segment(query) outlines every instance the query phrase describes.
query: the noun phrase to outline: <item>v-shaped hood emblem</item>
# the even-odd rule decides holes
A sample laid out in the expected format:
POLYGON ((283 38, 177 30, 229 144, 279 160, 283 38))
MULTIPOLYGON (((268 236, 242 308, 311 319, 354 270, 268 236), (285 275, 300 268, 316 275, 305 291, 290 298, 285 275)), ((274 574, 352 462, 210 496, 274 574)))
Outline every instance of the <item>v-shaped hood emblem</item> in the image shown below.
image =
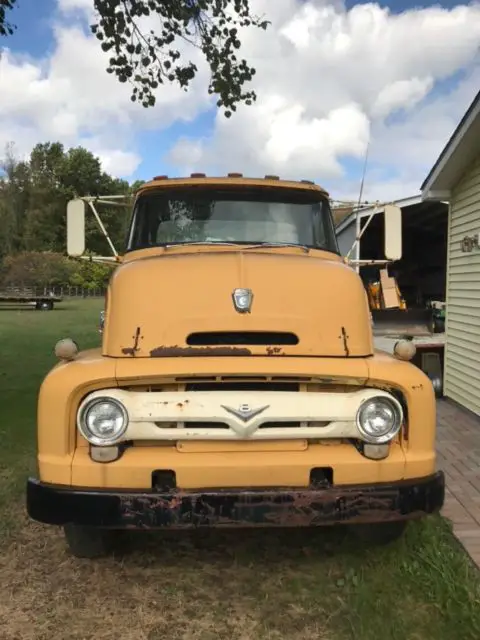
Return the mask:
POLYGON ((221 407, 231 414, 238 418, 244 422, 247 422, 267 409, 271 405, 265 405, 261 407, 252 408, 247 404, 243 404, 236 408, 230 407, 225 405, 221 405, 221 407))

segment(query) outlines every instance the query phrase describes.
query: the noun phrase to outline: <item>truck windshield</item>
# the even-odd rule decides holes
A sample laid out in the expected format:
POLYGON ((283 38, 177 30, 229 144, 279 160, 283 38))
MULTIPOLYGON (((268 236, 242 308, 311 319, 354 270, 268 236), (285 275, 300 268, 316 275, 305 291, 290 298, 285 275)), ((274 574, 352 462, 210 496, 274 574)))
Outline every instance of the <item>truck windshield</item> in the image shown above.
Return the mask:
POLYGON ((265 244, 288 244, 320 249, 338 253, 338 249, 328 202, 322 193, 304 190, 260 188, 234 188, 191 187, 177 190, 160 190, 140 195, 137 201, 130 230, 127 250, 174 244, 203 243, 265 244))

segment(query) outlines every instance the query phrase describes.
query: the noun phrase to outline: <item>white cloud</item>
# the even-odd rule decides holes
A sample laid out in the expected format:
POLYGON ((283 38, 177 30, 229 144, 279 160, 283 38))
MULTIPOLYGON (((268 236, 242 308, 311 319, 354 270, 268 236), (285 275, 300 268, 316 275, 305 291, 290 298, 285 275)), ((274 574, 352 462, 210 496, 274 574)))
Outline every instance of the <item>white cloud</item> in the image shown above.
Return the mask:
POLYGON ((227 158, 229 170, 249 169, 253 173, 275 173, 289 167, 298 175, 302 173, 311 174, 311 168, 315 167, 329 177, 336 177, 343 173, 338 157, 345 153, 361 159, 363 155, 369 138, 369 121, 357 104, 347 104, 331 111, 323 117, 309 117, 304 106, 299 102, 289 103, 279 96, 273 96, 269 99, 260 101, 258 105, 241 109, 231 121, 226 121, 222 115, 218 117, 213 141, 181 140, 171 153, 171 161, 178 162, 185 158, 189 169, 205 165, 212 167, 220 165, 226 170, 227 158))
POLYGON ((91 11, 93 6, 92 0, 58 0, 58 6, 60 10, 66 12, 78 9, 83 11, 87 13, 91 11))
POLYGON ((25 155, 39 141, 58 140, 67 145, 78 144, 81 139, 96 138, 105 167, 119 176, 129 176, 140 163, 140 159, 131 146, 138 131, 151 128, 166 129, 176 120, 193 120, 210 101, 205 89, 206 70, 200 59, 200 53, 183 44, 183 50, 198 63, 199 72, 188 93, 173 85, 166 85, 158 92, 156 108, 148 110, 130 100, 131 85, 121 85, 114 76, 106 73, 109 55, 104 53, 95 37, 85 31, 81 16, 90 18, 92 0, 58 0, 59 13, 53 21, 54 50, 50 56, 36 61, 4 49, 0 58, 0 154, 8 141, 14 141, 20 154, 25 155))
POLYGON ((193 172, 193 167, 199 163, 202 160, 204 151, 202 144, 202 140, 190 140, 183 137, 178 140, 170 154, 172 162, 177 165, 187 167, 187 173, 193 172))
POLYGON ((373 3, 357 5, 348 11, 340 1, 332 4, 317 0, 306 3, 298 0, 254 0, 251 4, 256 13, 265 13, 273 23, 266 32, 249 31, 242 36, 245 57, 256 67, 255 88, 259 98, 253 107, 242 107, 229 121, 218 113, 212 137, 199 140, 181 140, 181 154, 174 146, 170 158, 180 169, 220 171, 235 170, 250 174, 275 173, 291 177, 313 178, 333 186, 341 197, 356 190, 343 168, 347 159, 362 160, 371 134, 371 163, 385 162, 389 170, 369 190, 385 191, 379 182, 384 182, 397 198, 416 185, 415 193, 437 155, 475 93, 475 80, 471 78, 462 88, 428 106, 426 102, 441 81, 446 81, 459 70, 472 67, 478 55, 480 39, 480 3, 448 9, 437 7, 407 11, 395 15, 373 3), (416 160, 410 170, 402 166, 414 156, 416 160), (182 165, 181 158, 189 161, 182 165))
POLYGON ((380 92, 372 107, 372 116, 381 118, 387 116, 398 108, 408 109, 413 107, 424 98, 433 87, 434 82, 432 77, 427 77, 422 79, 414 77, 409 80, 397 80, 385 86, 380 92))
POLYGON ((114 149, 115 150, 98 148, 93 145, 92 150, 100 160, 105 171, 113 175, 122 176, 131 176, 141 162, 141 159, 139 155, 135 153, 114 149))
MULTIPOLYGON (((274 173, 287 177, 313 178, 329 187, 336 197, 354 197, 358 192, 359 177, 348 170, 350 160, 360 167, 370 139, 366 194, 370 199, 388 191, 387 197, 398 197, 417 189, 480 85, 480 72, 477 66, 480 38, 480 2, 449 9, 434 7, 393 14, 375 3, 357 5, 347 11, 342 0, 251 0, 252 11, 273 21, 267 31, 251 29, 241 32, 241 53, 257 70, 252 86, 258 93, 258 102, 251 107, 241 106, 230 120, 217 112, 212 133, 207 138, 201 129, 196 137, 179 139, 166 156, 179 172, 199 170, 213 172, 241 171, 255 175, 274 173), (446 82, 461 69, 469 71, 455 89, 436 97, 439 83, 446 82)), ((157 93, 157 107, 146 110, 130 101, 130 86, 122 85, 105 71, 109 56, 101 51, 98 41, 84 30, 93 18, 93 0, 57 0, 58 11, 53 17, 54 53, 38 61, 6 51, 0 58, 0 150, 12 139, 21 153, 27 153, 38 141, 59 140, 68 145, 83 144, 101 157, 103 166, 116 175, 129 176, 141 162, 135 143, 138 132, 150 129, 167 129, 173 122, 193 120, 213 104, 207 93, 208 71, 200 53, 184 44, 178 47, 196 61, 200 71, 188 94, 168 84, 157 93)), ((153 16, 144 23, 156 26, 153 16)))
POLYGON ((378 165, 385 165, 395 167, 398 181, 411 182, 415 177, 418 190, 430 169, 461 119, 480 87, 480 64, 471 69, 452 91, 440 93, 421 104, 417 109, 393 123, 378 122, 374 132, 371 157, 372 161, 378 165))

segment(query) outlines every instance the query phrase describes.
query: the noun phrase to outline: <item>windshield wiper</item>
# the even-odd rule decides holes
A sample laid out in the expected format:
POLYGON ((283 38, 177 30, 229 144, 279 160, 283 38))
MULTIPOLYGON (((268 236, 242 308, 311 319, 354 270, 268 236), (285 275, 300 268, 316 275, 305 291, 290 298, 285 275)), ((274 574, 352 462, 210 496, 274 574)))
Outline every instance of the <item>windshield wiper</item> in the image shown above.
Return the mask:
POLYGON ((184 241, 169 243, 162 245, 167 248, 178 246, 205 245, 213 246, 218 245, 239 247, 244 250, 256 249, 265 247, 269 248, 286 247, 301 248, 305 253, 309 253, 310 249, 305 245, 291 243, 262 242, 250 243, 221 241, 184 241))
POLYGON ((225 241, 178 241, 180 242, 167 243, 163 246, 166 248, 177 246, 204 245, 221 245, 234 246, 238 246, 238 243, 231 242, 225 241))
POLYGON ((253 243, 248 246, 244 247, 244 249, 253 249, 261 247, 268 247, 266 248, 274 247, 272 248, 279 247, 290 247, 302 249, 305 253, 309 253, 310 250, 308 246, 299 244, 292 243, 270 242, 259 242, 257 243, 253 243))

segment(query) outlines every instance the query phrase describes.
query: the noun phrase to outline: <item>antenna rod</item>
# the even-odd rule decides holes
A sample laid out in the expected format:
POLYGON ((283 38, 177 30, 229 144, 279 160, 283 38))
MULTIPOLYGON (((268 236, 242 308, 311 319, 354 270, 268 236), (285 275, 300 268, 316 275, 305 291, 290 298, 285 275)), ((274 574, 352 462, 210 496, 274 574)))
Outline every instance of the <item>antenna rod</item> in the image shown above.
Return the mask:
POLYGON ((360 208, 363 192, 366 172, 368 160, 368 155, 369 151, 370 139, 367 144, 366 152, 365 154, 363 171, 362 176, 360 189, 359 198, 357 206, 357 210, 360 208))
MULTIPOLYGON (((370 139, 368 139, 367 146, 364 161, 361 183, 360 188, 359 197, 356 209, 356 238, 346 257, 348 260, 353 250, 359 244, 361 236, 368 225, 373 215, 372 213, 363 230, 360 229, 360 220, 359 215, 360 209, 363 193, 366 171, 367 168, 370 139)), ((359 273, 359 264, 356 264, 355 270, 359 273)), ((358 249, 357 258, 358 260, 360 257, 360 253, 358 249)))

